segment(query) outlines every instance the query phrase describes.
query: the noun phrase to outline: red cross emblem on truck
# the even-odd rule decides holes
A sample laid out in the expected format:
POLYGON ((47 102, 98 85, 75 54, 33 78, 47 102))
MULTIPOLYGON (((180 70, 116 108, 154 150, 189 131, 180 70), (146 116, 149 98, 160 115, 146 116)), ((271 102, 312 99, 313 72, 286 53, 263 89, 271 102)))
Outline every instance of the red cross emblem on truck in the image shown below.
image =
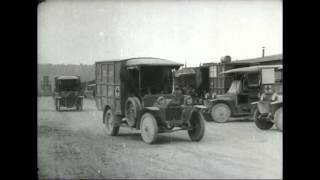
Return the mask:
POLYGON ((271 85, 265 85, 264 88, 265 92, 268 93, 272 92, 272 90, 271 85))
POLYGON ((120 95, 120 93, 119 86, 116 86, 115 91, 116 97, 119 97, 120 95))

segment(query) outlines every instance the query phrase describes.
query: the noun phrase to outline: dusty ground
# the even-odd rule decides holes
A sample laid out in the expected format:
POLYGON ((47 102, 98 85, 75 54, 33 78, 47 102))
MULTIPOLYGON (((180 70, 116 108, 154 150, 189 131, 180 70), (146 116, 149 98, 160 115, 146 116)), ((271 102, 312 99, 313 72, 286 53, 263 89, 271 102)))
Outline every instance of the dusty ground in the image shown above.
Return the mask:
POLYGON ((256 128, 253 122, 233 122, 222 124, 211 122, 206 122, 206 130, 204 139, 200 142, 191 142, 186 131, 180 131, 169 134, 161 134, 156 145, 145 144, 141 138, 139 132, 125 128, 120 129, 120 135, 116 137, 106 136, 102 122, 102 112, 96 110, 94 101, 84 100, 84 112, 71 111, 55 112, 52 97, 43 97, 38 99, 38 174, 40 179, 55 178, 89 179, 108 178, 153 178, 178 178, 208 178, 212 179, 219 178, 260 178, 269 179, 273 178, 282 179, 282 133, 274 129, 267 131, 263 131, 256 128))

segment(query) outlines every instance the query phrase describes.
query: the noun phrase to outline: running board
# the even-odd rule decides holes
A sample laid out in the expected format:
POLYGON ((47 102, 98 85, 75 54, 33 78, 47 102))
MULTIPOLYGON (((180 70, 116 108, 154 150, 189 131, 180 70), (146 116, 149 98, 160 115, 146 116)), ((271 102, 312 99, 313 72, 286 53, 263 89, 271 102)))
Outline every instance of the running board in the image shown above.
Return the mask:
POLYGON ((229 121, 238 120, 253 120, 253 117, 251 116, 242 116, 238 117, 231 117, 230 116, 229 121))
POLYGON ((165 129, 161 129, 160 132, 163 133, 169 133, 178 131, 187 130, 192 130, 192 128, 190 127, 188 128, 182 128, 171 130, 165 129))

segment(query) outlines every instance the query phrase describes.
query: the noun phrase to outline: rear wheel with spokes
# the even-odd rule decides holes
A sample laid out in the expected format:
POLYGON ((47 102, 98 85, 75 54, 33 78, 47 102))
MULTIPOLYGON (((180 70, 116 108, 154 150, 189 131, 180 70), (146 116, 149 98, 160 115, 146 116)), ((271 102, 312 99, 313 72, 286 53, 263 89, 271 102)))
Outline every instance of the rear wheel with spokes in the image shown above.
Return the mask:
POLYGON ((104 121, 106 129, 107 134, 113 136, 114 136, 118 135, 120 126, 117 124, 116 120, 117 120, 115 116, 113 114, 111 109, 108 109, 104 115, 104 121))

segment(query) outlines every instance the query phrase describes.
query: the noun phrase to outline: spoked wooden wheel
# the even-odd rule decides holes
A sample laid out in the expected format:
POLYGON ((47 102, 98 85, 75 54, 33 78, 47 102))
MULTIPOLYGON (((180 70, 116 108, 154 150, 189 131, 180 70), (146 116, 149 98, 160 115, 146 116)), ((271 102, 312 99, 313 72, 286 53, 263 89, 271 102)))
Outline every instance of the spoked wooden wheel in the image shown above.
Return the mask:
POLYGON ((203 116, 202 117, 200 113, 193 113, 191 118, 190 122, 192 126, 192 129, 188 131, 189 136, 192 141, 199 141, 203 138, 205 130, 205 124, 203 116))
POLYGON ((231 115, 231 111, 228 105, 227 105, 223 103, 220 103, 216 104, 212 107, 211 112, 211 116, 214 121, 221 123, 227 122, 229 119, 231 115))
POLYGON ((128 125, 132 127, 135 126, 136 122, 139 117, 139 113, 141 110, 141 105, 139 99, 135 97, 131 97, 126 101, 125 108, 125 114, 127 121, 128 125))
POLYGON ((118 134, 120 126, 117 123, 111 109, 107 110, 107 111, 104 116, 104 121, 106 129, 107 134, 113 136, 119 135, 118 134))
POLYGON ((281 131, 283 130, 283 114, 282 116, 283 112, 282 107, 281 107, 277 109, 274 115, 274 119, 276 127, 281 131))
POLYGON ((157 137, 158 131, 158 127, 156 119, 153 114, 149 113, 145 113, 141 118, 141 128, 140 126, 141 132, 141 136, 144 142, 150 144, 154 143, 157 137))

